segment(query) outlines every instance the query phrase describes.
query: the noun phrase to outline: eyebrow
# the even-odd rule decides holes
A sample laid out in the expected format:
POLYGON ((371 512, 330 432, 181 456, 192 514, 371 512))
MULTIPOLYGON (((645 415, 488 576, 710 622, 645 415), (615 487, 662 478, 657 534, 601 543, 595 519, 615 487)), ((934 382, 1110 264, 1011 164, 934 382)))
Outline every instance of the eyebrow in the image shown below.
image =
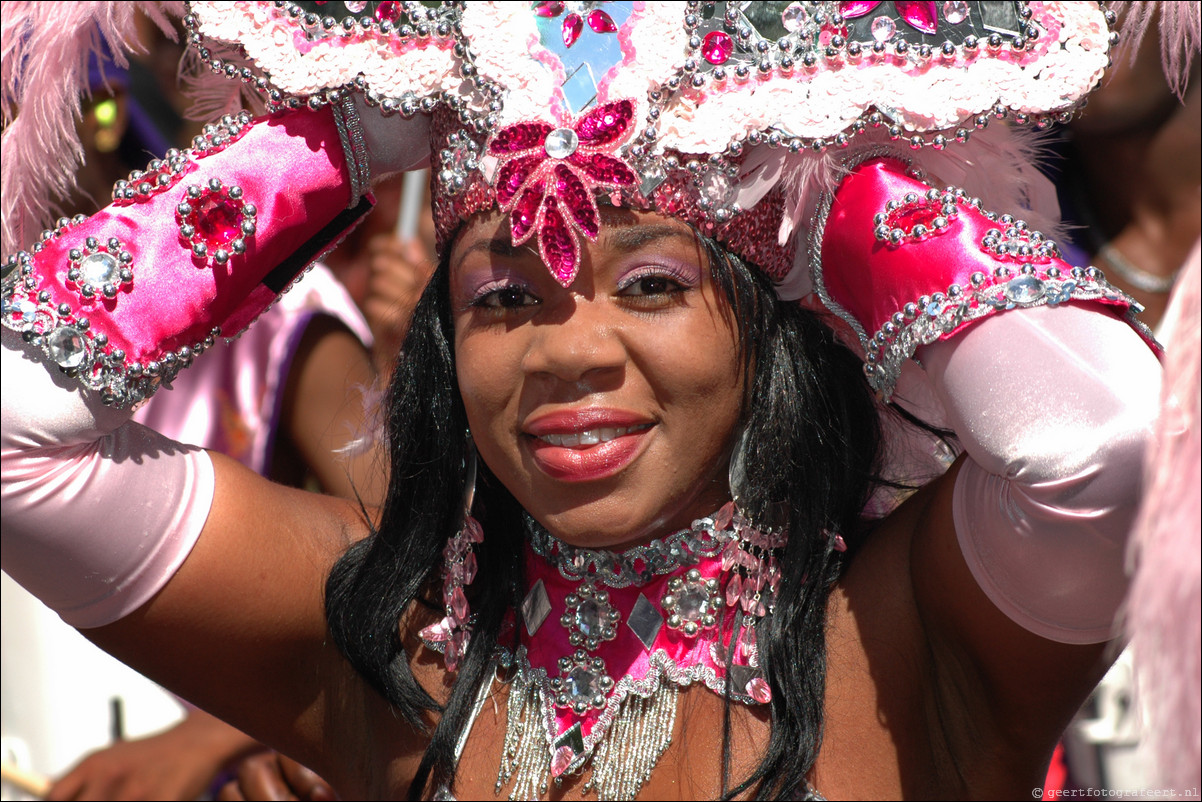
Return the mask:
POLYGON ((615 225, 610 225, 605 232, 605 246, 623 253, 634 251, 648 244, 662 239, 677 238, 685 240, 691 244, 696 242, 696 237, 692 231, 678 226, 665 224, 633 224, 624 226, 619 223, 615 225))
POLYGON ((459 257, 455 266, 460 267, 468 256, 477 252, 485 252, 491 255, 511 258, 519 256, 524 252, 531 252, 534 256, 539 257, 538 251, 534 248, 531 239, 519 246, 513 246, 508 228, 507 229, 499 232, 491 239, 479 239, 466 248, 459 257))

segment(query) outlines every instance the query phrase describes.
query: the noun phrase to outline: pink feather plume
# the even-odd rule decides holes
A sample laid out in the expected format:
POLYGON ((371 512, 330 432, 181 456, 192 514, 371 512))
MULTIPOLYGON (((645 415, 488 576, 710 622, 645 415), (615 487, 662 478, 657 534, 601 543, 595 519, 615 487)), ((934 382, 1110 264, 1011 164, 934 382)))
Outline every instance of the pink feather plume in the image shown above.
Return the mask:
POLYGON ((6 255, 29 245, 52 220, 60 204, 72 190, 84 154, 77 134, 81 97, 88 92, 88 56, 106 46, 115 64, 127 66, 126 54, 138 48, 135 25, 137 12, 142 11, 169 36, 175 36, 167 17, 182 14, 182 3, 132 2, 19 2, 0 3, 0 107, 5 127, 0 144, 0 213, 2 217, 2 252, 6 255))
POLYGON ((1202 298, 1202 254, 1198 243, 1180 275, 1166 315, 1172 330, 1166 349, 1162 413, 1147 461, 1145 501, 1134 531, 1132 546, 1137 566, 1128 604, 1126 626, 1132 638, 1140 695, 1148 712, 1145 751, 1157 766, 1156 780, 1163 788, 1196 789, 1202 780, 1202 382, 1202 325, 1199 312, 1202 298))
POLYGON ((1110 2, 1108 7, 1121 17, 1119 59, 1125 53, 1133 62, 1141 41, 1155 22, 1159 35, 1162 63, 1169 86, 1180 96, 1184 93, 1193 60, 1202 46, 1202 4, 1195 2, 1155 2, 1133 0, 1129 2, 1110 2))

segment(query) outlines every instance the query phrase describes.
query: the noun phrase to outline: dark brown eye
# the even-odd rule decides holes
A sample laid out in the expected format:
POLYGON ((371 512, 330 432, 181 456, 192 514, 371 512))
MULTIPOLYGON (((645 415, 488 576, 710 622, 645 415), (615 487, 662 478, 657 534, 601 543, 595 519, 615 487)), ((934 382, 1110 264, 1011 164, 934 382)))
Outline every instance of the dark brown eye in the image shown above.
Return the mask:
POLYGON ((621 294, 634 297, 654 296, 674 293, 684 289, 681 284, 669 276, 656 274, 639 277, 627 283, 620 288, 621 294))
POLYGON ((539 303, 538 299, 531 295, 523 285, 512 284, 486 293, 478 298, 473 304, 474 306, 498 309, 516 309, 539 303))

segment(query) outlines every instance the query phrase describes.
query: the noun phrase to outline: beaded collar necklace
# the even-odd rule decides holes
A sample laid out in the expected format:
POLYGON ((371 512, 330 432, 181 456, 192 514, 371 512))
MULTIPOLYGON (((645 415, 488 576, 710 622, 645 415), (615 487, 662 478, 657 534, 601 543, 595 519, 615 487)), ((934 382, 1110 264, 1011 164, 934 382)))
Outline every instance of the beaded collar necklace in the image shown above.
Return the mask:
POLYGON ((772 693, 760 669, 756 646, 755 623, 772 612, 781 575, 777 560, 787 541, 782 533, 759 531, 730 503, 713 515, 694 521, 690 528, 620 553, 578 548, 557 540, 527 515, 526 596, 505 623, 500 642, 517 644, 514 649, 500 648, 501 665, 513 669, 506 735, 496 792, 511 784, 511 798, 529 798, 546 793, 549 780, 592 770, 583 790, 608 799, 634 798, 672 739, 679 689, 697 682, 741 704, 767 704, 772 693))

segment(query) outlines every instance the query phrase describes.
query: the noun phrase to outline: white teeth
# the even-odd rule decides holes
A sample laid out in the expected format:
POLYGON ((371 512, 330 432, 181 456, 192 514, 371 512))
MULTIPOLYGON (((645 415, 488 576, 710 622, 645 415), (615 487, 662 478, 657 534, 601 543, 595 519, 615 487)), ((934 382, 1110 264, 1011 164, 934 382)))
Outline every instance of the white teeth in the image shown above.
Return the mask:
POLYGON ((572 448, 583 446, 591 446, 610 441, 618 437, 647 428, 647 424, 628 427, 603 427, 572 434, 548 434, 538 437, 542 441, 554 446, 572 448))

